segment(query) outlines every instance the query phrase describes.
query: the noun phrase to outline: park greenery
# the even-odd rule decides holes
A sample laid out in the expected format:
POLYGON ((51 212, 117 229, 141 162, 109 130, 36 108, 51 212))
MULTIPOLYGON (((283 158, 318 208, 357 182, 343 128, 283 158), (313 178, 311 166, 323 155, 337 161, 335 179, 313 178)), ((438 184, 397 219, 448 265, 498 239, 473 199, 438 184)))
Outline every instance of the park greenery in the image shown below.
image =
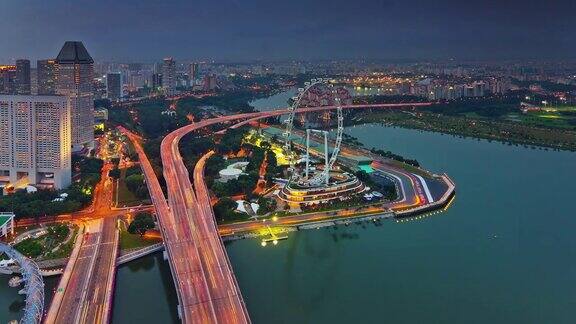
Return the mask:
POLYGON ((228 197, 222 197, 213 207, 215 217, 218 223, 222 224, 223 223, 232 222, 241 220, 245 220, 247 216, 246 214, 236 212, 237 203, 232 199, 228 197))
POLYGON ((211 189, 217 197, 222 197, 240 195, 244 195, 249 199, 255 196, 253 193, 260 178, 260 170, 265 162, 265 171, 264 178, 268 181, 277 176, 283 171, 277 164, 276 156, 271 149, 271 145, 267 142, 260 142, 258 147, 257 145, 243 141, 248 130, 247 128, 234 129, 236 130, 231 129, 224 135, 216 147, 217 156, 224 155, 238 155, 240 152, 247 157, 248 163, 242 175, 235 179, 231 179, 226 182, 214 181, 218 171, 225 167, 225 161, 219 157, 213 157, 207 161, 207 167, 206 175, 209 179, 209 183, 211 189))
POLYGON ((14 245, 16 250, 28 257, 33 258, 38 258, 41 256, 51 256, 58 255, 60 254, 55 254, 57 249, 62 247, 67 238, 71 241, 73 240, 69 237, 70 233, 70 229, 67 224, 55 224, 47 227, 45 234, 37 238, 28 238, 14 245))
MULTIPOLYGON (((480 138, 499 141, 512 145, 537 146, 576 151, 576 111, 571 107, 558 103, 554 97, 536 94, 523 90, 511 91, 506 96, 492 96, 473 98, 465 98, 454 100, 438 102, 431 106, 414 109, 394 110, 369 109, 360 111, 355 110, 346 112, 347 117, 345 121, 346 125, 363 124, 376 122, 397 126, 444 133, 467 137, 480 138), (536 112, 521 113, 520 108, 520 102, 527 102, 539 107, 544 101, 553 106, 536 112)), ((406 102, 410 97, 378 96, 354 97, 355 103, 385 103, 406 102)), ((543 88, 554 86, 545 82, 539 82, 543 88)), ((419 101, 427 101, 421 97, 419 101)))
POLYGON ((259 215, 265 215, 276 210, 277 206, 277 202, 275 199, 262 196, 260 196, 257 201, 257 203, 259 206, 257 213, 259 215))
POLYGON ((576 150, 576 131, 554 128, 535 127, 528 124, 503 120, 497 120, 472 117, 453 116, 423 112, 412 114, 400 111, 381 111, 366 114, 357 124, 377 123, 442 133, 458 136, 499 141, 511 145, 522 145, 526 147, 540 146, 563 150, 576 150))
POLYGON ((395 160, 404 163, 417 167, 421 167, 418 161, 414 159, 408 159, 403 157, 403 156, 393 153, 390 151, 385 151, 380 149, 372 148, 370 151, 383 157, 395 160))
POLYGON ((127 231, 131 234, 137 234, 143 236, 149 230, 154 228, 155 226, 154 220, 151 214, 147 212, 139 212, 135 217, 129 225, 127 231))
POLYGON ((67 188, 63 190, 58 190, 40 189, 35 192, 27 193, 26 190, 17 190, 13 193, 8 195, 0 196, 0 212, 13 212, 17 219, 24 218, 36 218, 44 216, 52 216, 70 213, 77 211, 88 205, 92 200, 94 188, 99 181, 101 176, 100 172, 103 165, 103 161, 99 159, 90 157, 82 157, 74 156, 72 160, 73 172, 74 172, 73 183, 67 188), (67 197, 62 199, 60 195, 66 193, 67 197))

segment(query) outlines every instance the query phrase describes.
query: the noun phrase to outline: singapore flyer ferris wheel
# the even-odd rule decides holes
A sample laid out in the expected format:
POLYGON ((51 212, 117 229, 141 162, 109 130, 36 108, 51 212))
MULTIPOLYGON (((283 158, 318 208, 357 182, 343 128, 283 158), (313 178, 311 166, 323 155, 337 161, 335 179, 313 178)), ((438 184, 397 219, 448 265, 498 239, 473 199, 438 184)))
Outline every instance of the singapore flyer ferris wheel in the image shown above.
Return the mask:
POLYGON ((341 101, 338 92, 329 81, 329 79, 313 79, 309 82, 306 82, 303 88, 299 88, 297 94, 289 108, 289 113, 285 122, 286 126, 283 134, 284 140, 284 144, 283 149, 290 163, 290 181, 296 181, 305 186, 315 186, 328 185, 330 177, 330 173, 338 157, 342 140, 343 130, 343 117, 341 101), (332 102, 335 107, 337 114, 337 123, 336 136, 331 154, 329 154, 328 145, 328 132, 322 130, 306 129, 306 155, 305 157, 306 167, 303 173, 298 171, 295 166, 296 156, 292 149, 292 134, 294 126, 294 119, 298 110, 302 108, 302 104, 310 94, 311 92, 321 87, 328 87, 328 95, 332 96, 332 102), (319 134, 324 136, 324 166, 321 172, 316 172, 312 173, 310 169, 310 159, 309 146, 311 134, 319 134))

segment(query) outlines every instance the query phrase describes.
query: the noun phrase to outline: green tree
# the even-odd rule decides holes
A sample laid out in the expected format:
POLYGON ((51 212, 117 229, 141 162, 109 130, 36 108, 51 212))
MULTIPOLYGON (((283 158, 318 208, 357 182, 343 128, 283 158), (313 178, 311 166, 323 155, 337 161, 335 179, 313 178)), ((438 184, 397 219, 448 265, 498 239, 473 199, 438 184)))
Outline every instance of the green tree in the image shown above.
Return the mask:
POLYGON ((117 167, 109 171, 109 176, 116 180, 120 178, 121 173, 120 169, 118 169, 117 167))
POLYGON ((236 219, 236 214, 235 210, 238 204, 230 198, 226 197, 219 200, 214 206, 214 211, 216 219, 220 222, 228 221, 236 219))
POLYGON ((128 228, 128 232, 132 234, 138 234, 142 237, 146 232, 146 231, 154 228, 155 226, 153 218, 151 214, 147 212, 139 212, 130 224, 128 228))

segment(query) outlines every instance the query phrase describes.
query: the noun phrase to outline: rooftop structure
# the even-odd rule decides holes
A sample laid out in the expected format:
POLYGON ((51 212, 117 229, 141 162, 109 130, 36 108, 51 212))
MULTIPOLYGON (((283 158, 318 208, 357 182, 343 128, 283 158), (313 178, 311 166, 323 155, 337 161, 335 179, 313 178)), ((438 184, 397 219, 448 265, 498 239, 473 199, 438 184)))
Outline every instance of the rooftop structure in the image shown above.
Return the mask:
POLYGON ((94 62, 92 58, 84 46, 82 42, 78 41, 66 41, 59 53, 56 60, 59 64, 93 64, 94 62))
POLYGON ((15 215, 12 213, 6 213, 2 212, 1 214, 0 212, 0 237, 4 237, 8 235, 9 234, 13 234, 14 232, 14 219, 15 215))

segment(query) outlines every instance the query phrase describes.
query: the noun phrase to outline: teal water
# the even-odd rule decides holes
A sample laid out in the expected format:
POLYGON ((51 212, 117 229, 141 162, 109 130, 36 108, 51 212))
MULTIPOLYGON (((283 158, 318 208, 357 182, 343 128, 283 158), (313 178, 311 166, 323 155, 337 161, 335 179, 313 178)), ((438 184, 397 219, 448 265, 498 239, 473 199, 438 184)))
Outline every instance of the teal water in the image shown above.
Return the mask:
POLYGON ((424 167, 437 172, 447 172, 457 184, 456 200, 447 212, 419 220, 400 223, 391 220, 378 227, 366 225, 298 232, 277 246, 262 248, 255 240, 236 241, 227 248, 254 323, 479 323, 574 323, 576 301, 576 209, 573 204, 576 157, 575 153, 535 150, 411 130, 370 125, 346 129, 347 133, 357 137, 369 147, 373 146, 418 159, 424 167))
MULTIPOLYGON (((0 323, 7 323, 12 320, 18 320, 22 318, 23 314, 23 308, 25 304, 25 299, 23 295, 18 295, 18 291, 24 287, 22 285, 16 288, 12 288, 8 286, 8 281, 13 276, 1 274, 0 277, 0 323)), ((45 312, 48 309, 54 290, 58 283, 59 277, 50 277, 44 278, 45 288, 45 312)))
POLYGON ((112 323, 179 323, 177 311, 177 298, 168 263, 163 258, 162 251, 143 258, 135 260, 118 268, 116 278, 112 319, 112 323))
POLYGON ((298 89, 294 88, 286 91, 280 92, 269 97, 257 99, 249 103, 252 106, 259 111, 267 111, 274 110, 282 108, 286 108, 288 106, 288 102, 290 98, 296 95, 298 89))

